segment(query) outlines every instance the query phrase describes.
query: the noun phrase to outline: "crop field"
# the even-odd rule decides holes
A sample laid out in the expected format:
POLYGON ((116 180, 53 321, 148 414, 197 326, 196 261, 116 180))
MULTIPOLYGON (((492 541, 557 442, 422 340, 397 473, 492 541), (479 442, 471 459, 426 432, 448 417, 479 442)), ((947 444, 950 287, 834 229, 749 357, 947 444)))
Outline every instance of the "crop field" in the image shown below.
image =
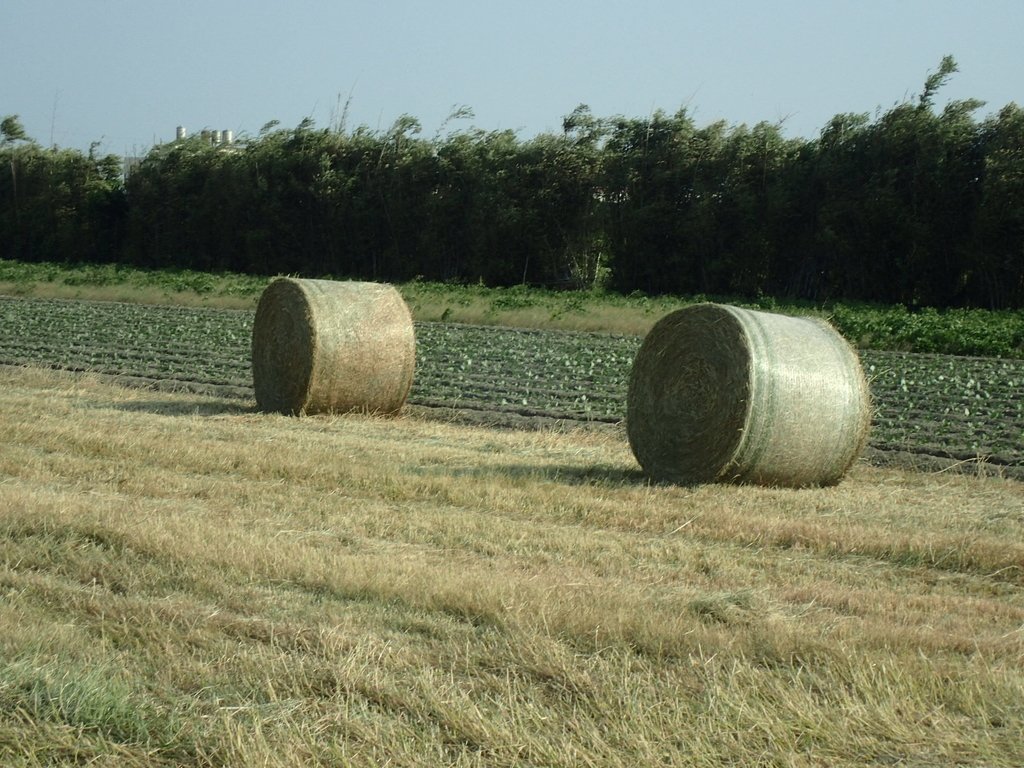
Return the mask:
MULTIPOLYGON (((417 323, 417 369, 410 404, 484 413, 499 423, 503 419, 562 419, 576 422, 619 423, 624 417, 628 373, 640 341, 639 337, 589 333, 529 330, 437 323, 417 323)), ((219 393, 251 397, 251 311, 0 297, 0 364, 44 366, 130 377, 186 388, 218 388, 219 393)), ((876 411, 871 441, 874 448, 967 461, 983 459, 1016 475, 1024 470, 1024 360, 959 357, 864 350, 860 355, 869 378, 876 411)))

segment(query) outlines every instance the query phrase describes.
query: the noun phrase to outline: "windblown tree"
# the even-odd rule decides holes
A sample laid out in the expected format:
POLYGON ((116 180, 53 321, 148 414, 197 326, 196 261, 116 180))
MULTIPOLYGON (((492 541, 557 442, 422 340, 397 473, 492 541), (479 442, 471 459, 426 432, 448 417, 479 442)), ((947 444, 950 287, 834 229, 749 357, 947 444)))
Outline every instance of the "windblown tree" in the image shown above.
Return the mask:
POLYGON ((77 151, 54 148, 44 149, 27 136, 17 116, 7 116, 0 124, 0 157, 6 172, 0 174, 0 231, 3 257, 28 261, 117 261, 121 254, 125 201, 121 180, 121 160, 113 155, 99 155, 97 143, 92 145, 87 155, 77 151))
POLYGON ((1024 307, 1024 109, 1011 103, 981 125, 982 165, 979 201, 973 236, 963 277, 968 297, 972 303, 990 307, 1024 307))
MULTIPOLYGON (((838 114, 811 140, 786 138, 779 123, 697 125, 685 110, 642 118, 596 117, 582 104, 564 118, 561 131, 522 140, 513 131, 455 130, 426 139, 416 118, 403 114, 386 130, 317 128, 309 117, 290 129, 273 121, 227 148, 196 137, 155 146, 124 181, 117 157, 41 147, 29 138, 15 115, 0 121, 0 256, 29 260, 125 260, 144 266, 403 281, 417 278, 508 286, 520 284, 642 292, 902 303, 908 307, 978 304, 994 307, 1024 306, 1024 112, 1013 103, 980 122, 974 117, 983 103, 967 99, 937 107, 939 93, 958 68, 950 56, 925 81, 920 95, 878 115, 838 114)), ((470 118, 469 109, 457 108, 449 119, 470 118)))

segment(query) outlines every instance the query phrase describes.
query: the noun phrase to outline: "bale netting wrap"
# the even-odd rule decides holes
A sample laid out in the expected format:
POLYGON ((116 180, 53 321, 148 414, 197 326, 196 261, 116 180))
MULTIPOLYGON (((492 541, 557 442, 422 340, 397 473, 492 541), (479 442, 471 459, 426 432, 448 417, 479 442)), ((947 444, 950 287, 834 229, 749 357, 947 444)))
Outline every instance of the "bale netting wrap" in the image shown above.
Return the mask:
POLYGON ((627 402, 627 434, 632 451, 648 477, 685 485, 722 481, 793 487, 830 485, 838 482, 863 450, 870 429, 871 407, 868 386, 856 351, 828 323, 716 304, 701 304, 678 310, 662 318, 646 336, 637 354, 631 374, 627 402))
POLYGON ((376 283, 280 278, 271 282, 260 297, 254 321, 252 340, 252 368, 257 407, 266 411, 296 414, 361 411, 391 415, 401 409, 411 388, 415 363, 415 337, 411 314, 395 287, 376 283))

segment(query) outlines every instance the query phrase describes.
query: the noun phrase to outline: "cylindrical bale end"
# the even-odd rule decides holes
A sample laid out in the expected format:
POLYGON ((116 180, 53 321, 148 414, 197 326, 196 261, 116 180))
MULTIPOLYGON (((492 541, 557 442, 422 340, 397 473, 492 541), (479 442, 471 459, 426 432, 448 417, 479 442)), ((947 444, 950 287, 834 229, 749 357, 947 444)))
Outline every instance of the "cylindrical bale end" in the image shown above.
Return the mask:
POLYGON ((700 304, 676 311, 659 320, 644 340, 632 368, 627 401, 627 432, 631 448, 644 471, 652 479, 688 485, 718 480, 792 487, 831 485, 839 481, 863 450, 870 429, 871 407, 868 386, 855 350, 826 322, 713 304, 700 304))
POLYGON ((252 342, 252 371, 257 404, 260 410, 290 414, 339 413, 354 410, 391 415, 401 409, 411 388, 415 364, 415 337, 411 314, 395 287, 376 283, 283 278, 272 281, 260 297, 254 320, 252 342))

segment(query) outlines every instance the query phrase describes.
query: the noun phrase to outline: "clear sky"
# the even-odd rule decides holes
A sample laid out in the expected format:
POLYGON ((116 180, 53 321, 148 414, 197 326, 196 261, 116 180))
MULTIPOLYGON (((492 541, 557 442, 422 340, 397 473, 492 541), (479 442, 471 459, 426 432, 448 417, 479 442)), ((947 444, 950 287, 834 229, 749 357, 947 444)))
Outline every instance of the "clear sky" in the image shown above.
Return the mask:
POLYGON ((523 139, 560 129, 562 118, 583 102, 598 116, 645 117, 658 108, 671 113, 685 106, 700 126, 721 119, 731 124, 781 121, 786 135, 814 138, 831 117, 841 112, 876 113, 915 96, 945 54, 952 54, 961 68, 936 99, 939 106, 951 99, 976 98, 987 101, 980 118, 1011 102, 1024 104, 1024 0, 597 0, 573 2, 554 0, 319 0, 203 0, 0 0, 0 116, 18 114, 29 135, 42 144, 84 149, 97 140, 105 153, 142 154, 155 143, 173 139, 178 124, 193 132, 207 128, 254 135, 271 119, 290 129, 309 116, 321 127, 333 126, 346 113, 346 125, 385 129, 404 113, 420 119, 425 138, 457 129, 513 129, 523 139), (444 124, 455 106, 471 107, 474 118, 444 124))

